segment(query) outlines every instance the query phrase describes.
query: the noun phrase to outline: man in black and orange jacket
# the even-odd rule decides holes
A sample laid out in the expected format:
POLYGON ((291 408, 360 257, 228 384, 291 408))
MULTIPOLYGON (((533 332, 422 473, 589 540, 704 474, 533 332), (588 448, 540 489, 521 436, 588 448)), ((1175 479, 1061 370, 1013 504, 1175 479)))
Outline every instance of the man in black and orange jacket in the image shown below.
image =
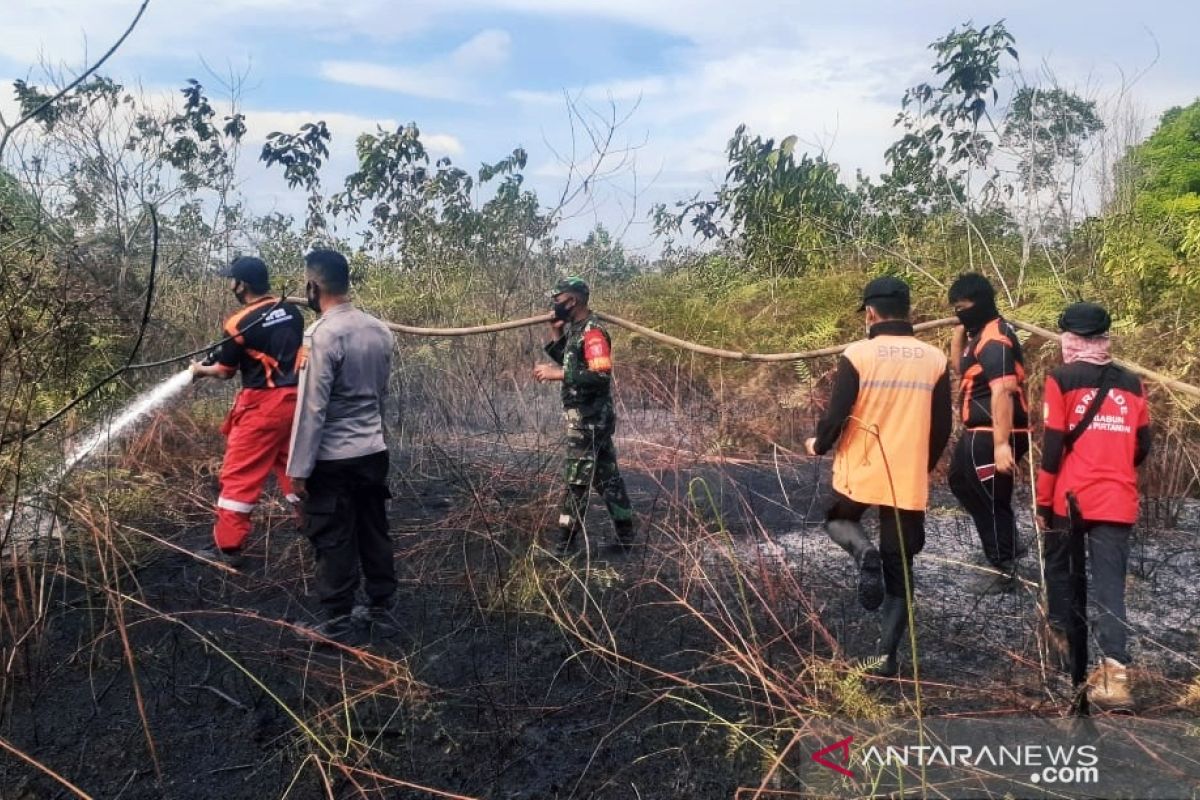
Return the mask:
POLYGON ((964 429, 953 451, 948 478, 951 491, 972 517, 989 567, 973 588, 981 595, 1006 592, 1017 587, 1017 564, 1027 549, 1019 540, 1012 503, 1016 466, 1029 449, 1029 417, 1022 349, 1014 328, 998 313, 994 288, 984 276, 970 272, 957 278, 949 289, 949 299, 961 323, 955 331, 950 362, 961 378, 960 418, 964 429))
POLYGON ((242 564, 241 552, 251 528, 251 514, 269 475, 274 472, 282 491, 289 496, 292 492, 285 470, 297 394, 297 356, 302 343, 304 324, 299 308, 270 296, 269 272, 263 260, 249 256, 237 258, 220 274, 231 279, 231 290, 244 307, 225 321, 222 331, 225 341, 217 350, 214 363, 192 363, 192 376, 228 379, 241 372, 242 388, 221 429, 228 441, 220 475, 220 494, 217 502, 213 545, 200 555, 236 567, 242 564))
POLYGON ((1045 427, 1042 462, 1037 481, 1038 518, 1045 535, 1045 582, 1052 643, 1060 654, 1068 647, 1086 646, 1087 560, 1090 564, 1092 596, 1097 613, 1093 637, 1100 650, 1098 664, 1087 680, 1088 700, 1107 710, 1126 710, 1133 707, 1126 670, 1128 659, 1125 587, 1130 533, 1139 513, 1138 468, 1150 452, 1151 434, 1148 405, 1139 377, 1111 362, 1108 332, 1112 321, 1104 308, 1087 302, 1070 305, 1061 316, 1063 364, 1047 375, 1044 395, 1045 427), (1102 386, 1106 390, 1095 411, 1090 412, 1102 386), (1076 431, 1090 413, 1091 421, 1081 433, 1076 431))

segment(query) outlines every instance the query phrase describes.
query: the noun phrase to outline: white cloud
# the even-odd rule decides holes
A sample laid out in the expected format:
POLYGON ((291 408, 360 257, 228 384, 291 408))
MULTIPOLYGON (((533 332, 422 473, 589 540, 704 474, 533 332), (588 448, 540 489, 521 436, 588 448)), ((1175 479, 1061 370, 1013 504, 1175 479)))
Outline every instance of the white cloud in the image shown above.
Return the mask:
MULTIPOLYGON (((391 41, 421 32, 436 16, 441 5, 434 0, 410 0, 401 13, 390 0, 172 0, 166 2, 151 2, 136 30, 122 47, 115 60, 140 56, 202 55, 219 63, 224 58, 241 59, 256 46, 260 28, 279 38, 308 34, 334 38, 357 35, 380 41, 391 41)), ((43 58, 52 64, 64 62, 75 66, 104 51, 122 33, 136 13, 142 0, 5 0, 0 54, 23 64, 36 64, 43 58)))
MULTIPOLYGON (((374 107, 411 115, 440 134, 422 136, 430 149, 457 157, 466 152, 488 159, 520 143, 531 152, 530 185, 549 200, 565 174, 543 143, 570 153, 564 94, 602 111, 612 102, 624 111, 639 103, 623 137, 636 144, 639 188, 654 177, 653 199, 669 200, 711 189, 724 176, 726 141, 740 122, 762 136, 800 135, 803 150, 826 152, 851 180, 856 167, 873 174, 883 167, 882 151, 898 134, 891 124, 905 86, 927 77, 931 56, 925 44, 961 21, 959 6, 945 1, 915 4, 814 4, 771 0, 409 0, 252 0, 153 0, 142 24, 105 70, 123 76, 147 57, 162 57, 166 64, 244 62, 249 55, 262 61, 264 45, 286 42, 312 57, 299 69, 319 71, 327 80, 405 95, 403 112, 385 97, 374 107), (527 62, 513 63, 514 37, 499 29, 480 30, 433 59, 384 59, 342 46, 410 41, 429 30, 460 30, 486 14, 489 24, 506 25, 537 64, 539 42, 521 32, 541 29, 547 21, 586 40, 594 26, 601 41, 615 35, 611 23, 670 36, 655 53, 621 53, 589 63, 584 79, 559 87, 552 67, 521 85, 508 78, 527 62), (466 109, 419 103, 419 99, 479 103, 466 109)), ((1200 22, 1196 3, 1126 8, 1111 0, 1072 0, 1050 9, 1028 0, 993 2, 975 12, 980 22, 1006 15, 1026 65, 1035 65, 1040 54, 1054 51, 1054 62, 1093 84, 1104 98, 1121 82, 1116 63, 1132 75, 1161 50, 1162 58, 1131 93, 1153 118, 1169 103, 1189 102, 1195 92, 1193 52, 1186 34, 1200 22), (1063 38, 1060 20, 1077 16, 1083 35, 1063 38)), ((131 18, 141 0, 0 0, 5 6, 0 52, 23 66, 44 58, 77 66, 109 45, 131 18)), ((353 141, 358 132, 374 129, 376 120, 351 114, 247 111, 252 134, 324 117, 334 132, 334 153, 326 173, 334 181, 353 163, 353 141)), ((252 96, 253 102, 274 102, 269 86, 252 96)), ((632 191, 630 179, 620 179, 619 193, 632 191)), ((301 71, 286 78, 311 78, 301 71)))
MULTIPOLYGON (((615 149, 630 147, 623 173, 597 182, 589 203, 563 227, 565 236, 583 235, 598 221, 613 230, 626 230, 627 246, 655 250, 646 216, 651 206, 713 192, 722 183, 728 164, 725 148, 737 125, 745 123, 751 134, 780 139, 792 133, 800 136, 799 150, 822 155, 841 165, 843 179, 851 182, 858 167, 871 174, 883 169, 883 151, 898 135, 892 124, 904 86, 928 59, 922 48, 899 43, 848 41, 826 36, 821 47, 744 46, 732 48, 697 47, 675 54, 672 69, 639 77, 597 82, 558 91, 516 90, 507 95, 528 127, 537 126, 558 154, 574 154, 583 169, 590 163, 590 141, 576 130, 575 148, 563 116, 568 96, 578 102, 593 121, 611 114, 615 104, 617 118, 637 108, 615 139, 615 149)), ((536 148, 530 184, 548 199, 572 171, 545 148, 536 148)))
MULTIPOLYGON (((640 105, 629 124, 631 130, 644 130, 647 143, 637 155, 642 168, 677 176, 690 174, 695 182, 707 184, 727 165, 723 148, 736 127, 744 122, 753 134, 778 138, 795 133, 802 139, 802 148, 847 164, 851 175, 855 167, 882 168, 882 152, 896 134, 891 126, 898 102, 886 99, 890 94, 898 98, 904 87, 892 85, 898 65, 901 71, 920 56, 900 49, 878 50, 869 59, 832 44, 826 50, 812 51, 760 48, 718 56, 700 53, 682 63, 678 72, 567 89, 566 95, 601 110, 611 100, 626 109, 640 99, 640 105)), ((564 107, 564 93, 514 90, 509 96, 531 114, 564 107)))
POLYGON ((472 70, 500 66, 508 61, 511 47, 511 36, 504 30, 484 30, 454 50, 449 59, 453 64, 464 70, 472 70))
MULTIPOLYGON (((277 37, 311 36, 337 41, 360 36, 379 43, 408 39, 449 18, 513 13, 551 17, 594 18, 656 30, 702 42, 738 38, 743 41, 799 30, 800 16, 769 0, 744 0, 740 3, 696 0, 407 0, 402 5, 390 0, 173 0, 168 3, 154 0, 138 28, 120 52, 122 57, 200 54, 219 63, 223 59, 242 60, 265 32, 277 37)), ((50 63, 80 64, 89 52, 94 57, 116 39, 135 14, 141 0, 5 0, 0 54, 23 64, 35 64, 44 56, 50 63)), ((490 30, 468 43, 488 57, 507 53, 506 33, 490 30)))
POLYGON ((443 155, 457 157, 462 155, 464 151, 463 143, 456 137, 448 134, 423 134, 421 138, 428 152, 435 157, 443 155))
POLYGON ((505 31, 487 30, 476 35, 445 56, 439 57, 422 64, 410 66, 394 66, 358 61, 327 61, 321 64, 320 73, 322 77, 335 82, 394 92, 411 96, 437 100, 472 101, 474 81, 485 73, 501 66, 508 60, 511 38, 505 31))
POLYGON ((561 107, 569 99, 595 104, 611 102, 623 103, 642 100, 665 94, 669 88, 668 78, 661 76, 651 76, 639 79, 621 80, 592 84, 582 87, 557 91, 513 90, 508 93, 509 98, 525 105, 561 107))
POLYGON ((743 0, 736 2, 721 0, 590 0, 451 0, 449 4, 467 7, 485 7, 493 11, 499 8, 512 12, 561 17, 592 17, 676 35, 701 43, 717 40, 728 41, 732 36, 747 40, 753 37, 800 30, 806 15, 801 13, 800 3, 782 3, 771 0, 743 0))
POLYGON ((457 100, 463 98, 464 88, 462 82, 450 76, 433 74, 419 68, 393 67, 374 63, 353 61, 326 61, 321 64, 320 77, 339 83, 377 89, 436 100, 457 100))

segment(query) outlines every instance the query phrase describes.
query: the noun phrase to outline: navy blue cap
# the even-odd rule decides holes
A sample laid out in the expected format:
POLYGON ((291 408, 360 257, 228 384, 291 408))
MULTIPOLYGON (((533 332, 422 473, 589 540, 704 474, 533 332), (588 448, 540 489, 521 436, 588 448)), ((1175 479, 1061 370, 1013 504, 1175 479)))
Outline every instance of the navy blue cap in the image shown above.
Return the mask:
POLYGON ((1067 307, 1062 313, 1058 322, 1060 330, 1088 338, 1102 336, 1108 333, 1112 320, 1108 312, 1098 304, 1086 302, 1078 302, 1067 307))
POLYGON ((219 273, 223 277, 229 277, 243 282, 253 291, 261 293, 268 291, 270 287, 269 271, 265 263, 259 258, 250 256, 241 256, 233 261, 219 273))
POLYGON ((910 286, 901 279, 891 276, 882 276, 869 282, 863 290, 863 299, 858 311, 864 311, 873 300, 890 299, 903 300, 906 304, 911 302, 910 286))

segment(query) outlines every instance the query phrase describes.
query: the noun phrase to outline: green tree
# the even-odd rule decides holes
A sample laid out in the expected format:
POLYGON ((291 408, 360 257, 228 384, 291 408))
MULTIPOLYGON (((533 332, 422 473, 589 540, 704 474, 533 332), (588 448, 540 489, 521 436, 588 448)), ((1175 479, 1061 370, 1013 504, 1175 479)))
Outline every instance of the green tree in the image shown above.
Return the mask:
POLYGON ((895 208, 904 214, 937 213, 965 201, 972 170, 989 170, 995 145, 995 125, 990 116, 999 99, 997 84, 1006 58, 1018 60, 1014 39, 1002 21, 976 29, 970 21, 929 45, 936 55, 933 71, 943 79, 940 84, 922 83, 905 91, 896 124, 905 134, 884 153, 890 168, 876 194, 876 204, 883 208, 895 208))
POLYGON ((260 159, 269 167, 277 164, 281 166, 289 188, 303 188, 307 196, 307 208, 304 226, 305 232, 311 236, 324 232, 326 228, 325 201, 322 191, 320 173, 325 160, 329 157, 328 146, 331 136, 324 120, 303 124, 297 133, 291 134, 276 131, 269 133, 260 154, 260 159))
POLYGON ((555 260, 564 264, 563 272, 582 276, 587 279, 610 284, 616 284, 627 281, 643 271, 644 265, 641 259, 627 254, 621 241, 615 238, 605 226, 598 224, 582 242, 571 242, 564 245, 555 255, 555 260))
POLYGON ((1200 99, 1189 106, 1173 108, 1164 113, 1157 128, 1146 141, 1132 148, 1117 166, 1117 175, 1134 199, 1126 210, 1116 211, 1105 218, 1101 261, 1105 274, 1121 291, 1121 303, 1131 317, 1142 318, 1159 314, 1164 304, 1190 303, 1200 292, 1200 99))
POLYGON ((1055 187, 1058 182, 1056 171, 1063 167, 1076 168, 1083 162, 1085 143, 1105 128, 1093 101, 1086 101, 1073 93, 1057 87, 1046 89, 1026 86, 1019 89, 1012 101, 1005 119, 1002 143, 1014 151, 1018 159, 1017 171, 1021 188, 1029 194, 1055 187))
POLYGON ((724 182, 714 197, 677 203, 673 212, 661 203, 651 211, 656 235, 663 236, 679 233, 686 223, 694 234, 708 240, 728 241, 736 237, 755 271, 774 276, 803 274, 813 268, 830 265, 838 245, 847 239, 858 210, 858 197, 838 180, 838 167, 819 156, 795 155, 796 136, 787 136, 777 147, 774 139, 750 135, 743 124, 737 128, 727 147, 729 165, 724 182))

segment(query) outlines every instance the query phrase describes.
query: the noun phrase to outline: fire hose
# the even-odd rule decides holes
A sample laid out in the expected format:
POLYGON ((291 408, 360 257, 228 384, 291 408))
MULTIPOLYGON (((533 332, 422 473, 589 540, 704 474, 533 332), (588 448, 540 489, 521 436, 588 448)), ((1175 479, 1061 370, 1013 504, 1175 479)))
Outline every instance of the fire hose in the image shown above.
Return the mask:
MULTIPOLYGON (((699 354, 729 360, 760 363, 775 363, 808 360, 838 355, 848 348, 849 343, 804 351, 773 353, 754 353, 710 347, 675 337, 605 312, 594 311, 595 315, 604 321, 658 342, 699 354)), ((536 316, 496 323, 464 327, 422 327, 384 321, 388 328, 400 334, 430 337, 459 337, 495 333, 548 323, 554 319, 549 313, 536 316)), ((1200 399, 1200 388, 1163 374, 1126 361, 1114 359, 1115 363, 1142 377, 1185 395, 1200 399)), ((1017 328, 1045 340, 1060 341, 1060 335, 1040 326, 1006 317, 1007 321, 1017 328)), ((958 325, 957 318, 950 317, 920 323, 914 326, 915 331, 920 332, 958 325)), ((288 301, 304 306, 305 298, 289 297, 288 301)))
MULTIPOLYGON (((735 361, 759 363, 782 363, 836 356, 845 350, 849 343, 804 351, 773 353, 757 353, 716 348, 681 339, 605 312, 595 311, 596 316, 604 321, 655 341, 702 355, 735 361)), ((554 319, 549 313, 536 316, 496 323, 462 327, 422 327, 384 321, 388 328, 400 334, 429 337, 460 337, 495 333, 546 324, 554 319)), ((193 351, 158 361, 138 364, 129 363, 107 376, 90 389, 34 427, 5 437, 4 445, 13 440, 26 440, 38 434, 109 381, 126 372, 162 366, 202 354, 211 354, 223 341, 193 351)), ((1158 372, 1115 358, 1115 363, 1140 376, 1171 390, 1200 400, 1200 388, 1158 372)), ((1046 340, 1058 341, 1061 336, 1045 328, 1018 320, 1006 318, 1014 327, 1046 340)), ((957 323, 956 318, 943 318, 916 324, 913 329, 918 332, 948 327, 957 323)), ((291 302, 306 308, 305 298, 283 297, 278 302, 291 302)))

